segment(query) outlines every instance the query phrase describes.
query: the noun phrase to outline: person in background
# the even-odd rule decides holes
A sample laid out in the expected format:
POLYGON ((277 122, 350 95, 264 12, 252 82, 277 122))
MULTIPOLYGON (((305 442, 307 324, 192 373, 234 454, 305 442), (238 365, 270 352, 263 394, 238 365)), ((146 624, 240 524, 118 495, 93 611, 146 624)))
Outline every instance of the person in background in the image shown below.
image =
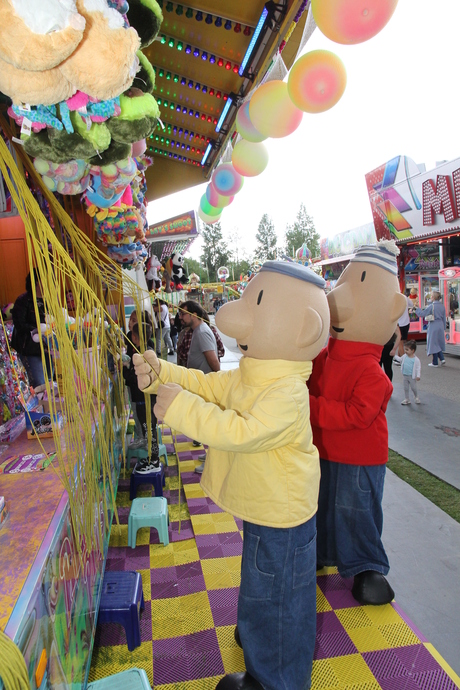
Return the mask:
POLYGON ((155 330, 156 348, 156 352, 157 356, 161 357, 161 335, 163 336, 163 340, 168 350, 168 355, 174 355, 174 347, 170 335, 170 320, 169 311, 167 303, 158 299, 154 299, 153 308, 157 323, 155 330))
MULTIPOLYGON (((178 352, 178 363, 185 360, 185 349, 187 348, 186 368, 200 369, 204 374, 220 370, 220 364, 216 336, 209 324, 209 315, 196 301, 190 300, 183 304, 180 310, 182 326, 190 332, 184 333, 180 347, 182 351, 178 352)), ((198 474, 202 474, 207 453, 197 456, 203 462, 194 469, 198 474)), ((202 444, 198 441, 192 441, 196 447, 202 444)))
MULTIPOLYGON (((184 326, 181 316, 183 305, 179 305, 178 313, 176 316, 181 324, 177 348, 177 364, 181 366, 187 367, 188 354, 193 333, 192 329, 184 326)), ((225 348, 218 331, 214 325, 210 323, 209 314, 202 308, 202 316, 203 320, 209 327, 213 333, 216 340, 219 361, 225 354, 225 348)))
POLYGON ((16 299, 12 312, 13 323, 14 327, 11 340, 11 345, 17 352, 27 372, 30 386, 34 388, 36 392, 43 390, 45 385, 45 378, 51 381, 53 369, 49 354, 46 348, 46 340, 44 340, 46 372, 44 371, 39 340, 41 333, 45 332, 47 328, 45 321, 45 309, 42 294, 42 290, 37 269, 33 269, 27 276, 25 286, 27 291, 16 299), (36 302, 39 319, 38 323, 36 317, 35 306, 32 289, 32 274, 35 282, 36 302))
POLYGON ((390 381, 392 381, 393 377, 393 370, 392 366, 393 362, 393 359, 398 351, 398 346, 400 345, 401 337, 401 331, 399 326, 396 326, 395 332, 389 340, 383 347, 383 348, 380 360, 380 364, 383 368, 390 381))
POLYGON ((401 362, 401 371, 403 375, 403 378, 405 397, 401 404, 403 405, 407 405, 411 404, 409 397, 409 388, 413 391, 416 405, 421 403, 418 395, 416 382, 420 380, 421 368, 421 364, 419 358, 415 355, 417 347, 415 340, 409 340, 404 346, 405 353, 401 362))
MULTIPOLYGON (((128 368, 124 367, 123 374, 126 383, 130 390, 132 400, 136 407, 137 416, 142 429, 145 447, 147 447, 148 437, 146 406, 146 400, 144 393, 138 389, 137 378, 134 369, 132 357, 128 368)), ((157 438, 157 421, 153 409, 156 400, 156 396, 151 396, 147 401, 151 408, 151 444, 148 457, 138 461, 134 471, 143 474, 160 471, 159 448, 157 438)), ((155 350, 155 345, 152 339, 152 327, 149 323, 145 322, 140 325, 139 323, 134 323, 131 333, 131 339, 133 347, 131 352, 138 352, 140 348, 140 339, 139 330, 142 328, 145 350, 155 350)))
POLYGON ((445 308, 441 301, 441 295, 439 291, 432 291, 430 303, 425 309, 415 308, 415 313, 420 317, 425 318, 427 322, 427 355, 432 355, 432 362, 427 365, 435 368, 439 366, 438 358, 441 366, 445 364, 444 353, 446 349, 445 333, 446 321, 446 313, 445 308))
POLYGON ((411 301, 406 294, 407 305, 403 314, 398 321, 398 325, 400 333, 400 339, 398 347, 395 353, 394 360, 395 364, 399 366, 402 357, 404 353, 404 345, 407 340, 410 326, 410 319, 409 310, 412 306, 411 301))
MULTIPOLYGON (((131 313, 128 325, 128 332, 125 337, 126 345, 126 353, 123 357, 123 362, 124 372, 128 370, 131 364, 132 357, 136 350, 133 345, 132 336, 132 332, 134 325, 138 323, 138 318, 136 310, 131 313)), ((131 444, 132 449, 146 446, 146 442, 141 424, 137 415, 137 405, 131 394, 131 389, 128 384, 128 394, 135 424, 134 434, 134 438, 131 444)), ((142 313, 142 321, 153 328, 151 316, 148 311, 144 310, 142 313)))

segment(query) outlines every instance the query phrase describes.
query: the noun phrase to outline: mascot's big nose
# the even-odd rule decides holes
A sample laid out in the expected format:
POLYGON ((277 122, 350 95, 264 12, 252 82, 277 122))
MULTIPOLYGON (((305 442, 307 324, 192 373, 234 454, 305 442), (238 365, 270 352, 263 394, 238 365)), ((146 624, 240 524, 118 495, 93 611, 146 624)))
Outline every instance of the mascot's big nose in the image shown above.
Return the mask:
POLYGON ((351 289, 349 283, 344 283, 335 287, 327 296, 330 312, 331 324, 343 323, 352 317, 354 310, 354 303, 351 289))
POLYGON ((219 330, 226 335, 235 338, 240 343, 244 343, 245 339, 249 336, 253 329, 253 321, 251 312, 244 299, 225 304, 218 311, 215 318, 216 325, 219 330))

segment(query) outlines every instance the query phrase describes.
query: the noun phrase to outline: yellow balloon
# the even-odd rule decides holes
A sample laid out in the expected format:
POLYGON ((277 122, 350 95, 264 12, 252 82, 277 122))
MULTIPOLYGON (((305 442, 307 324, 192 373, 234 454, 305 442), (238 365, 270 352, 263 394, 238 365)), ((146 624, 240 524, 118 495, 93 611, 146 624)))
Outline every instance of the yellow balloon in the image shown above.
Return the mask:
POLYGON ((232 163, 236 171, 246 177, 251 177, 256 176, 262 173, 268 165, 269 157, 267 149, 262 143, 254 143, 241 139, 235 146, 232 153, 232 163))

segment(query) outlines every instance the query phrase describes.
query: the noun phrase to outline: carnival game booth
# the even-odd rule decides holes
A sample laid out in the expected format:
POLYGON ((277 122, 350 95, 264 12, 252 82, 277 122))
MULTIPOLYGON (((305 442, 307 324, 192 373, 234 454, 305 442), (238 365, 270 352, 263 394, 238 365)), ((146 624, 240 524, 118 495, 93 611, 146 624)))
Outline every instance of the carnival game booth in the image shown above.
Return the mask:
MULTIPOLYGON (((460 269, 460 158, 440 163, 432 170, 426 171, 424 165, 417 165, 407 156, 397 156, 365 176, 377 238, 394 238, 400 247, 399 270, 401 290, 406 293, 416 306, 425 307, 427 298, 434 289, 441 293, 447 316, 446 345, 448 353, 460 355, 460 316, 459 311, 460 269)), ((425 332, 428 326, 425 320, 411 314, 410 333, 416 336, 425 332)))

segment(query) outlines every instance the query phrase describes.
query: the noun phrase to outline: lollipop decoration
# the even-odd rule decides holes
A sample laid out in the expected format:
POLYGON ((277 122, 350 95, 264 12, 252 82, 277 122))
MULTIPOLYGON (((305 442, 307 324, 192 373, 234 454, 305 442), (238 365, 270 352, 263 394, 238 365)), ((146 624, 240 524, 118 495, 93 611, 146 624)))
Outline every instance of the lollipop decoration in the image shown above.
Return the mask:
POLYGON ((215 189, 211 182, 206 189, 206 197, 209 203, 213 206, 217 208, 223 208, 231 204, 234 199, 234 196, 226 196, 220 195, 215 189))
POLYGON ((263 143, 254 143, 241 139, 235 146, 232 153, 232 163, 236 171, 242 175, 248 177, 253 177, 262 173, 268 165, 269 157, 267 149, 263 143))
POLYGON ((334 53, 324 50, 315 50, 304 55, 295 62, 289 74, 287 85, 289 96, 296 107, 305 112, 312 113, 318 113, 326 111, 334 106, 341 98, 345 90, 347 78, 345 68, 342 61, 334 53))
POLYGON ((214 207, 216 206, 211 205, 206 196, 206 193, 201 197, 200 204, 200 208, 206 215, 211 216, 220 216, 222 212, 222 208, 214 207))
POLYGON ((395 11, 398 0, 312 0, 311 6, 315 23, 323 34, 332 41, 342 44, 357 44, 368 40, 381 31, 388 22, 395 11))
POLYGON ((311 257, 311 253, 307 246, 305 241, 300 248, 296 250, 295 254, 295 258, 296 262, 301 264, 305 266, 305 265, 309 266, 312 264, 311 257))
POLYGON ((220 282, 225 282, 228 278, 230 274, 229 270, 226 266, 222 266, 218 268, 217 273, 217 277, 220 282))
POLYGON ((246 101, 238 110, 236 120, 236 129, 241 136, 246 140, 250 142, 257 143, 264 141, 267 137, 262 134, 255 128, 250 119, 249 110, 250 101, 246 101))
POLYGON ((249 114, 251 121, 258 131, 268 137, 277 138, 281 138, 287 136, 295 131, 301 123, 303 115, 302 111, 298 109, 290 99, 286 83, 278 80, 274 80, 263 84, 257 89, 251 98, 249 105, 249 114))
POLYGON ((237 172, 231 163, 225 163, 218 166, 215 170, 212 177, 212 184, 219 195, 231 196, 239 192, 243 186, 244 180, 241 174, 237 172))

